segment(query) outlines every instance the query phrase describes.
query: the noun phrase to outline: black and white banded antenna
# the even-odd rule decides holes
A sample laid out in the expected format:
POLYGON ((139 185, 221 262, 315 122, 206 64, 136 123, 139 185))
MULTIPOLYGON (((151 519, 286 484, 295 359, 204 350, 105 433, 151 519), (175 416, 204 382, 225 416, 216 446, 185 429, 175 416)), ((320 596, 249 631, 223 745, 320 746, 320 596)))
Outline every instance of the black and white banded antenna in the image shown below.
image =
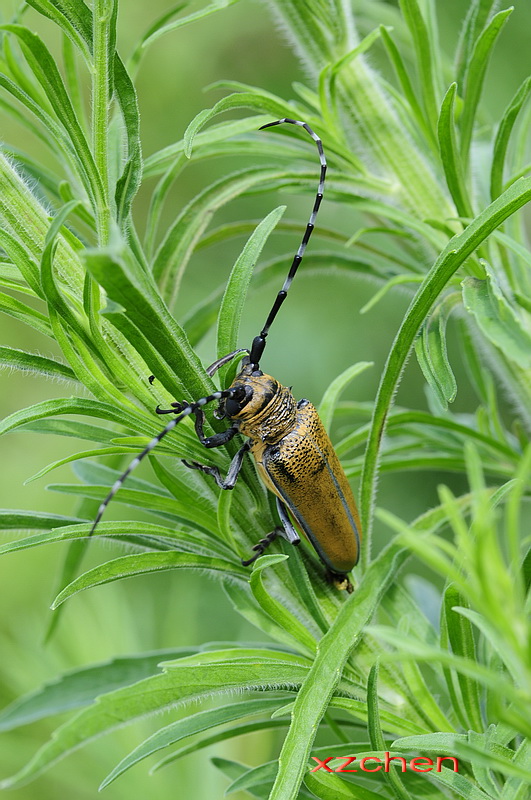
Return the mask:
POLYGON ((179 404, 175 403, 170 411, 158 411, 158 413, 178 413, 146 446, 142 452, 132 460, 127 468, 112 486, 108 494, 99 507, 95 520, 88 536, 92 536, 102 517, 107 507, 131 473, 141 462, 158 444, 173 429, 186 417, 200 409, 207 404, 216 400, 231 398, 238 399, 239 394, 242 400, 246 393, 242 387, 237 388, 218 391, 193 403, 187 404, 183 407, 179 404))
POLYGON ((304 128, 316 143, 319 154, 321 167, 319 184, 313 208, 298 250, 294 258, 288 274, 281 289, 278 293, 261 333, 254 338, 250 353, 250 363, 258 369, 260 359, 264 350, 269 330, 279 310, 287 295, 289 289, 301 262, 307 245, 314 228, 316 217, 323 198, 327 164, 321 140, 305 121, 284 118, 264 125, 259 130, 287 123, 304 128))

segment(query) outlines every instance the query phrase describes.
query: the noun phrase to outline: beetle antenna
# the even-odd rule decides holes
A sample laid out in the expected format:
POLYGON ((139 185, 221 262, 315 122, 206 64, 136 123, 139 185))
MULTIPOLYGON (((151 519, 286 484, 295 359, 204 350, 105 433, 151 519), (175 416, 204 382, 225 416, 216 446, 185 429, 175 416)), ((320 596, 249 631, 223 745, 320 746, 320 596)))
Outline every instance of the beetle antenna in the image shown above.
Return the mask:
POLYGON ((285 123, 296 125, 304 128, 316 143, 319 154, 321 167, 319 184, 313 208, 306 229, 283 286, 277 296, 261 332, 253 341, 250 356, 250 363, 258 369, 260 359, 264 350, 268 333, 271 326, 280 308, 286 297, 291 284, 303 257, 307 245, 314 228, 315 221, 324 193, 324 186, 327 164, 321 140, 308 124, 302 121, 285 118, 261 126, 260 130, 285 123))
POLYGON ((130 464, 120 477, 116 480, 107 496, 101 504, 94 522, 90 531, 89 536, 93 535, 104 513, 106 508, 131 473, 140 463, 158 444, 162 439, 186 417, 212 401, 230 397, 235 394, 236 389, 228 389, 215 392, 208 396, 204 397, 193 403, 186 405, 184 409, 161 430, 148 444, 144 449, 130 464))

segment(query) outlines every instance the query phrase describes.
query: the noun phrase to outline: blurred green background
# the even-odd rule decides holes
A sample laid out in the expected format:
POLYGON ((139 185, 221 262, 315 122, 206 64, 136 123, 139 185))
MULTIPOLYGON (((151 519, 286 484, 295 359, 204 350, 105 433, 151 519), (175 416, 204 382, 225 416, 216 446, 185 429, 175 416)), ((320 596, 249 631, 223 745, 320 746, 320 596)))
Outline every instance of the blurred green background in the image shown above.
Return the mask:
MULTIPOLYGON (((234 613, 220 587, 197 575, 169 573, 103 587, 70 600, 54 638, 46 647, 43 642, 65 548, 59 545, 6 556, 0 562, 0 595, 1 621, 0 702, 1 706, 64 671, 122 654, 208 641, 264 639, 234 613)), ((145 156, 181 138, 189 120, 223 94, 218 88, 204 93, 204 87, 222 78, 253 84, 290 99, 294 94, 290 84, 307 78, 265 3, 243 0, 219 14, 158 40, 143 60, 137 81, 145 156)), ((319 401, 327 384, 350 364, 362 360, 374 362, 344 397, 372 401, 382 366, 410 295, 396 291, 364 317, 358 312, 377 287, 361 280, 333 274, 305 277, 302 270, 270 338, 265 368, 300 396, 319 401)), ((73 514, 77 500, 45 490, 50 476, 24 487, 24 481, 48 463, 87 445, 59 437, 19 433, 4 437, 0 443, 2 507, 45 510, 73 514)), ((20 798, 95 797, 99 781, 121 757, 158 725, 160 721, 121 731, 81 751, 26 788, 5 795, 20 798)), ((203 798, 221 796, 225 782, 201 752, 149 778, 143 764, 105 790, 109 799, 190 795, 203 798)), ((485 110, 495 120, 529 70, 528 32, 531 28, 530 0, 515 0, 515 11, 498 46, 487 79, 485 110)), ((435 502, 437 484, 444 482, 458 490, 462 480, 450 474, 407 474, 381 478, 379 503, 408 520, 435 502)), ((231 242, 195 255, 185 279, 176 317, 225 280, 242 243, 231 242)), ((1 373, 0 416, 50 397, 69 396, 71 387, 10 372, 1 373)), ((10 775, 22 765, 48 737, 55 725, 48 721, 2 735, 0 742, 0 776, 10 775)), ((121 0, 118 29, 121 52, 125 57, 151 22, 173 3, 168 0, 121 0)), ((288 204, 287 217, 306 221, 310 199, 288 194, 278 197, 259 195, 231 205, 214 220, 214 226, 228 219, 262 217, 281 202, 288 204)), ((240 166, 228 158, 190 166, 176 183, 164 223, 208 181, 240 166)), ((215 748, 215 753, 256 765, 275 756, 277 742, 273 734, 235 740, 215 748)), ((0 317, 0 343, 51 356, 56 354, 28 328, 7 317, 0 317)), ((243 319, 242 346, 248 345, 268 310, 277 287, 250 294, 243 319)), ((442 41, 452 50, 468 3, 461 0, 438 2, 442 41)), ((417 362, 411 359, 397 401, 412 408, 427 408, 423 381, 417 362)), ((458 342, 450 335, 450 358, 459 383, 456 411, 473 412, 476 403, 460 362, 458 342)), ((47 159, 41 145, 0 112, 0 138, 47 159)), ((353 234, 360 222, 349 210, 324 203, 320 222, 353 234)), ((30 9, 26 19, 56 53, 61 43, 55 27, 30 9)), ((153 183, 146 182, 135 203, 136 224, 142 229, 153 183)), ((270 242, 264 259, 287 249, 288 239, 284 235, 279 242, 270 242)), ((65 466, 51 475, 51 483, 76 480, 65 466)), ((206 364, 214 358, 213 338, 205 340, 200 351, 206 364)), ((87 563, 97 563, 105 545, 94 541, 87 563)), ((2 0, 2 21, 7 21, 19 3, 2 0)), ((372 64, 388 69, 377 47, 371 57, 372 64)), ((378 530, 380 544, 386 539, 386 531, 378 530)), ((362 11, 368 0, 354 3, 362 11)))

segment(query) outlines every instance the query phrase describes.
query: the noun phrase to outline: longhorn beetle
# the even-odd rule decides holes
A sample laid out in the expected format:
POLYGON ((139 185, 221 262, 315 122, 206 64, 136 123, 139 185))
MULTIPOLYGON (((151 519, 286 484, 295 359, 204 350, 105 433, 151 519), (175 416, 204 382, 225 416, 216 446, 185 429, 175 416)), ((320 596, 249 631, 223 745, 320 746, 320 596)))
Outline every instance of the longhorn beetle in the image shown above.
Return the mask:
POLYGON ((217 467, 182 460, 188 468, 200 470, 213 477, 222 490, 233 490, 246 453, 251 452, 263 482, 275 496, 281 524, 253 547, 255 554, 241 563, 246 567, 254 562, 278 534, 295 546, 301 541, 290 516, 310 541, 327 570, 327 576, 337 587, 353 591, 347 574, 358 562, 361 529, 356 505, 346 477, 315 407, 306 398, 296 402, 291 390, 260 370, 259 365, 270 328, 288 292, 310 238, 322 199, 327 166, 321 140, 305 122, 284 118, 264 125, 260 130, 285 123, 303 127, 317 144, 321 167, 319 185, 309 222, 282 288, 278 293, 262 331, 254 339, 250 350, 239 349, 217 360, 206 371, 210 376, 240 353, 245 352, 240 371, 228 389, 215 392, 192 403, 172 403, 170 409, 156 409, 158 414, 177 414, 133 461, 112 487, 99 509, 91 531, 92 535, 110 501, 133 470, 176 425, 189 415, 194 413, 196 435, 207 449, 226 445, 238 432, 249 438, 233 458, 225 479, 217 467), (220 402, 215 416, 231 420, 231 426, 223 432, 206 437, 203 430, 205 420, 203 406, 216 400, 220 402))

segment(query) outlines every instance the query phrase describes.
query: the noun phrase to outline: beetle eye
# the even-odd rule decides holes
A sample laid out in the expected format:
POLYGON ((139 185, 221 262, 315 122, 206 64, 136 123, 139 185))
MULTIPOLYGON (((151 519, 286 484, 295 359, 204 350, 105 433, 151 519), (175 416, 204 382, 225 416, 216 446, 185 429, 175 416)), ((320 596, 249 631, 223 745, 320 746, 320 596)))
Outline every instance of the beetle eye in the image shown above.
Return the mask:
POLYGON ((229 417, 235 417, 249 401, 253 394, 252 390, 250 386, 243 387, 238 387, 234 392, 234 394, 225 401, 225 414, 229 417))

